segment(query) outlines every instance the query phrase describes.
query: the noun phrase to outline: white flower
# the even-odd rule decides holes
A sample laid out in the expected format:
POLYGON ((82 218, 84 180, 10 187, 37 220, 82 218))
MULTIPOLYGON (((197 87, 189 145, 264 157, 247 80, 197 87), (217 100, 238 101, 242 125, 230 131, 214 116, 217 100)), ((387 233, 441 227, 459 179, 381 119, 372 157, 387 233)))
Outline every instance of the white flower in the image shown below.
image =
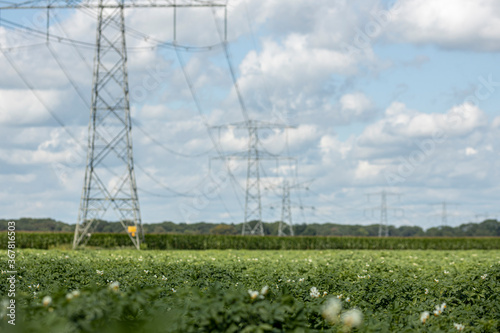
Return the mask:
POLYGON ((74 297, 72 293, 68 293, 67 295, 66 293, 66 298, 68 301, 72 299, 74 298, 72 297, 74 297))
POLYGON ((322 314, 323 318, 327 320, 329 323, 333 324, 337 322, 338 318, 338 316, 342 308, 342 306, 341 301, 336 298, 330 298, 326 303, 324 307, 323 308, 322 314))
POLYGON ((149 270, 144 270, 144 271, 147 275, 149 272, 149 270))
POLYGON ((317 288, 316 287, 312 287, 310 290, 310 296, 314 298, 316 298, 320 296, 320 294, 317 288))
POLYGON ((430 313, 427 311, 425 311, 421 313, 420 318, 421 321, 424 325, 425 323, 429 317, 430 313))
POLYGON ((260 292, 261 295, 264 296, 268 293, 269 289, 269 288, 267 285, 263 287, 260 292))
POLYGON ((112 282, 109 286, 109 288, 113 291, 117 292, 119 289, 120 284, 119 283, 118 281, 116 281, 112 282))
POLYGON ((45 307, 51 304, 52 302, 52 298, 49 296, 45 296, 42 301, 43 306, 45 306, 45 307))
POLYGON ((439 280, 435 279, 433 280, 437 283, 439 283, 439 280))
POLYGON ((427 288, 425 288, 425 294, 427 295, 429 292, 427 288))
POLYGON ((176 293, 176 290, 173 288, 170 290, 174 293, 176 293))
POLYGON ((96 273, 100 275, 103 275, 104 271, 96 270, 96 273))
POLYGON ((454 328, 455 328, 460 331, 464 330, 465 326, 462 324, 454 323, 454 328))
POLYGON ((258 291, 256 291, 248 290, 248 292, 252 300, 256 299, 258 296, 259 295, 258 291))
POLYGON ((81 296, 80 295, 80 291, 79 290, 75 290, 70 293, 75 297, 81 296))
POLYGON ((483 279, 483 280, 487 278, 488 274, 485 274, 480 277, 483 279))
POLYGON ((449 271, 445 270, 444 269, 444 274, 449 274, 449 271))
POLYGON ((346 302, 350 302, 350 297, 347 297, 346 300, 346 302))
POLYGON ((352 309, 342 314, 342 320, 345 326, 349 328, 355 327, 359 327, 361 325, 363 318, 363 316, 360 310, 356 309, 352 309))
POLYGON ((446 303, 442 303, 440 306, 438 305, 435 306, 434 314, 435 316, 439 316, 444 310, 446 307, 446 303))

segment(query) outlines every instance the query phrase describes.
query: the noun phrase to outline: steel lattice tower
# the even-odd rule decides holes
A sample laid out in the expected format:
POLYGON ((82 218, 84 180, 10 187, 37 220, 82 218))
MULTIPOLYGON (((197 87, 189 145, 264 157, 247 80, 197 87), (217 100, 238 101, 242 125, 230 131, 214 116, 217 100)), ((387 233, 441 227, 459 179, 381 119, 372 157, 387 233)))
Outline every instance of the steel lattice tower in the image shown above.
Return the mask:
MULTIPOLYGON (((210 1, 184 0, 34 0, 0 6, 0 10, 23 9, 47 9, 47 18, 51 17, 48 10, 61 9, 97 9, 98 15, 91 104, 86 169, 77 223, 74 236, 73 249, 87 241, 93 229, 110 208, 114 210, 134 245, 138 250, 143 239, 143 234, 133 161, 129 96, 124 14, 124 8, 158 8, 197 7, 227 7, 223 0, 210 1)), ((49 40, 49 24, 47 20, 47 40, 49 40)))
POLYGON ((135 247, 139 249, 142 235, 142 227, 133 162, 129 97, 127 70, 127 58, 123 6, 105 8, 104 5, 116 5, 124 2, 122 0, 99 0, 96 47, 89 133, 87 163, 78 219, 74 237, 73 247, 75 248, 87 239, 92 227, 106 212, 110 208, 114 209, 120 219, 121 223, 129 235, 135 247), (109 173, 108 167, 115 171, 109 173))
POLYGON ((278 232, 278 236, 294 236, 292 216, 291 208, 290 193, 290 186, 288 180, 284 180, 283 183, 282 207, 281 215, 281 219, 279 223, 278 232), (288 228, 288 234, 287 230, 288 228))
POLYGON ((248 130, 249 132, 248 147, 247 178, 246 184, 245 205, 245 214, 242 235, 250 234, 251 235, 264 235, 264 232, 262 222, 262 210, 260 184, 260 162, 258 146, 258 128, 249 123, 248 130), (250 224, 251 221, 257 221, 253 227, 250 224))
POLYGON ((442 206, 442 212, 441 216, 442 222, 442 227, 447 226, 448 222, 447 215, 447 202, 445 201, 443 201, 442 206))
POLYGON ((372 213, 377 210, 381 211, 380 212, 380 221, 378 235, 380 237, 389 237, 389 230, 387 212, 388 209, 391 209, 395 211, 404 211, 400 208, 393 208, 387 206, 387 196, 398 196, 399 199, 401 194, 388 192, 385 190, 381 191, 376 193, 367 194, 369 200, 371 195, 376 195, 381 197, 381 203, 379 207, 375 207, 370 209, 372 213))
MULTIPOLYGON (((254 120, 247 121, 220 126, 211 127, 218 129, 229 127, 244 129, 248 130, 248 148, 246 154, 230 154, 223 157, 225 159, 243 159, 247 161, 247 174, 245 196, 245 204, 244 221, 242 229, 242 235, 264 235, 264 230, 262 222, 261 187, 260 172, 260 164, 261 160, 291 160, 291 157, 273 155, 259 149, 259 130, 266 129, 286 129, 294 127, 277 123, 270 123, 254 120)), ((215 159, 220 159, 220 156, 215 159)))

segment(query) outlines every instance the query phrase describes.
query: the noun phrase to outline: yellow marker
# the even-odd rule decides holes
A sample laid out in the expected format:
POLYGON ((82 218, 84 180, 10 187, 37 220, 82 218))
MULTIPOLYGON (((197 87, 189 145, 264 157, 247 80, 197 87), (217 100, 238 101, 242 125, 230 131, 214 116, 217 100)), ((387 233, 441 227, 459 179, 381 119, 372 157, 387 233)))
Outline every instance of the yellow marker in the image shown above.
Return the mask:
POLYGON ((132 237, 135 237, 135 232, 136 234, 137 228, 134 226, 129 226, 128 229, 128 233, 130 233, 132 237))

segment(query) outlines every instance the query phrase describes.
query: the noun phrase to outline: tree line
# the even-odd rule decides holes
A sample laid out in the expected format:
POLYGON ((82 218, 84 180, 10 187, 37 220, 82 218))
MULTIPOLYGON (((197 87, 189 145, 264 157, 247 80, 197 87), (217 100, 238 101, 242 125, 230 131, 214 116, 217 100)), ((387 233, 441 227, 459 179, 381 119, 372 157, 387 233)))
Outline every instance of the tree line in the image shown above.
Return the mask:
MULTIPOLYGON (((500 236, 500 221, 489 219, 479 223, 467 223, 454 227, 447 226, 430 228, 425 230, 418 226, 389 226, 389 235, 400 237, 469 237, 500 236)), ((176 234, 187 234, 196 235, 201 234, 234 235, 240 234, 242 229, 242 223, 233 224, 200 222, 196 223, 177 223, 167 221, 159 223, 144 223, 143 227, 145 234, 161 234, 165 233, 176 234)), ((298 236, 363 236, 367 237, 378 236, 379 224, 367 225, 349 225, 326 223, 294 224, 294 233, 298 236)), ((7 231, 7 221, 16 221, 16 231, 59 232, 73 232, 75 225, 48 218, 21 218, 16 220, 0 219, 0 231, 7 231)), ((95 232, 102 233, 118 233, 123 232, 123 227, 119 222, 99 221, 96 225, 95 232)), ((263 222, 265 235, 277 235, 279 222, 263 222)))

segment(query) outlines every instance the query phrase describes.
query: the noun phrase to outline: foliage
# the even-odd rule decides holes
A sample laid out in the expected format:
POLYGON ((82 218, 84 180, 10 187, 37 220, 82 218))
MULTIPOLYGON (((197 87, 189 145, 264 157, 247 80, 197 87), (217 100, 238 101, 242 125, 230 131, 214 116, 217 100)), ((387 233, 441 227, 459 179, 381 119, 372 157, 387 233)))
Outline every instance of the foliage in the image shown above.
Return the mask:
MULTIPOLYGON (((500 251, 331 251, 239 251, 177 251, 91 250, 73 251, 51 250, 22 250, 17 254, 18 274, 17 289, 18 319, 16 327, 20 332, 256 332, 348 332, 343 320, 357 308, 363 316, 362 325, 352 331, 365 332, 453 332, 455 323, 466 326, 464 332, 499 332, 500 325, 500 251), (342 313, 322 317, 332 298, 342 301, 342 313), (426 310, 432 314, 423 325, 420 315, 426 310), (442 311, 436 316, 432 315, 437 305, 442 311), (267 285, 269 290, 260 290, 267 285)), ((0 320, 0 331, 7 332, 12 328, 5 320, 0 320)), ((7 283, 0 285, 0 295, 7 295, 7 283)))
MULTIPOLYGON (((454 227, 435 227, 424 230, 418 226, 403 226, 397 227, 389 226, 389 235, 399 237, 471 237, 500 236, 500 222, 495 220, 487 220, 481 223, 469 223, 454 227)), ((162 222, 160 223, 145 223, 143 227, 146 234, 165 234, 163 233, 196 235, 209 234, 238 235, 242 229, 242 224, 206 223, 202 222, 196 223, 184 223, 162 222)), ((379 224, 367 225, 355 225, 324 223, 295 224, 294 228, 295 236, 378 236, 379 224)), ((15 220, 17 231, 45 231, 70 232, 74 231, 74 224, 72 225, 50 219, 34 219, 25 218, 15 220)), ((123 226, 118 222, 99 221, 95 225, 95 233, 123 233, 123 226)), ((269 235, 277 235, 279 222, 268 223, 264 222, 264 234, 269 235)), ((7 231, 7 220, 0 220, 0 231, 7 231)))
MULTIPOLYGON (((500 238, 403 238, 393 237, 385 238, 363 237, 328 237, 312 236, 308 237, 246 236, 216 235, 186 235, 164 234, 146 234, 144 247, 151 250, 170 250, 174 249, 189 250, 228 249, 273 250, 300 250, 323 249, 397 249, 401 250, 410 249, 459 250, 476 249, 500 249, 500 238)), ((73 233, 37 233, 17 232, 16 237, 16 247, 21 248, 36 248, 40 249, 61 248, 70 248, 73 240, 73 233)), ((86 245, 90 247, 109 248, 126 247, 131 247, 132 244, 127 234, 107 233, 94 233, 86 245)), ((6 233, 0 233, 0 247, 7 248, 7 238, 6 233)))

